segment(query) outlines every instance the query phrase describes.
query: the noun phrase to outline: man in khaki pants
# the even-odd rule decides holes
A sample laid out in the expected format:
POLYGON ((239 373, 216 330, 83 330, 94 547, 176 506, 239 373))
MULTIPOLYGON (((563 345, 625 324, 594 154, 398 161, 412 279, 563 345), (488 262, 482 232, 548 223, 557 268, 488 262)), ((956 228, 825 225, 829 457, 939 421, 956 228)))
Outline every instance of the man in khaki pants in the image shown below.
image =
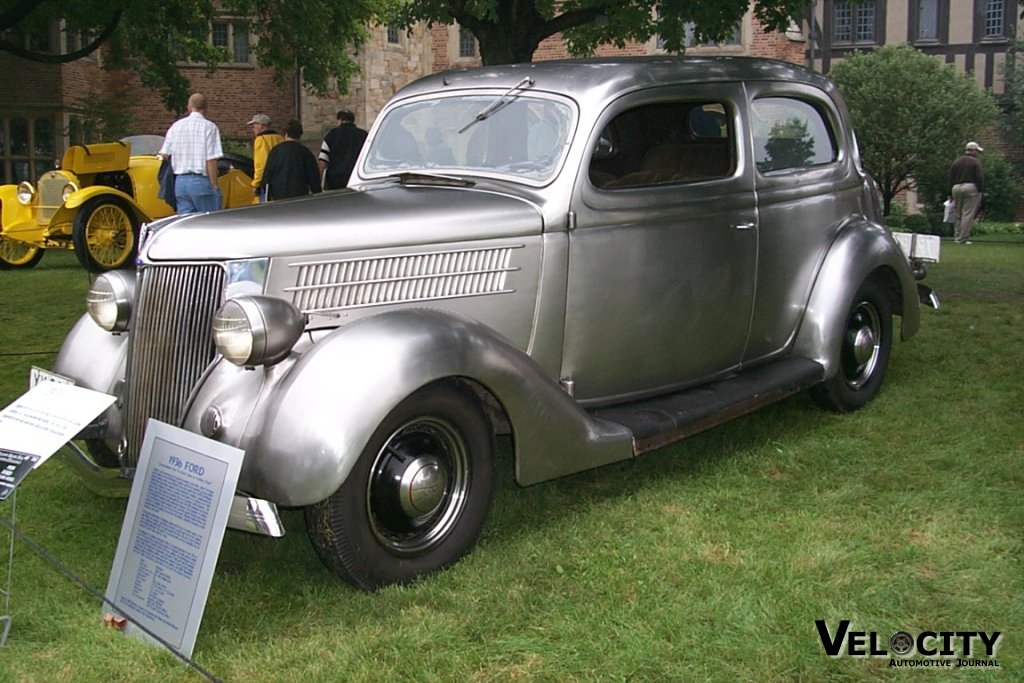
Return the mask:
POLYGON ((949 195, 954 202, 954 235, 956 244, 972 244, 969 240, 973 222, 980 206, 983 190, 984 174, 981 162, 977 155, 984 150, 977 142, 967 142, 964 154, 951 165, 949 172, 949 195))

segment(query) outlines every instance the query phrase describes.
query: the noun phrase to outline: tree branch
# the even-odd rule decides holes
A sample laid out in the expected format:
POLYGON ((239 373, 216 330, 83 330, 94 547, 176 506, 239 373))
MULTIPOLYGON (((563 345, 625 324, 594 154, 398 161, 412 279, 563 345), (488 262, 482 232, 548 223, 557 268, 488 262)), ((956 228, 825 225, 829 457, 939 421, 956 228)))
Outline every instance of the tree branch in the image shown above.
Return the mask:
POLYGON ((87 45, 73 52, 59 55, 37 52, 22 48, 6 40, 0 42, 0 51, 5 51, 16 56, 39 63, 56 64, 66 63, 80 59, 94 52, 109 39, 119 24, 123 10, 117 9, 110 22, 100 34, 87 45))
POLYGON ((0 33, 14 27, 23 20, 45 0, 19 0, 14 6, 4 11, 0 16, 0 33))

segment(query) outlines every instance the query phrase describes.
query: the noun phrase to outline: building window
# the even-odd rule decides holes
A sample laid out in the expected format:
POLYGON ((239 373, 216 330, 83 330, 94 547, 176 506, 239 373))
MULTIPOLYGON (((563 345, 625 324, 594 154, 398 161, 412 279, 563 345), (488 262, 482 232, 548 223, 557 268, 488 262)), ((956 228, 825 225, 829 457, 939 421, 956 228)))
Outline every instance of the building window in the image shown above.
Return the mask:
POLYGON ((832 36, 835 43, 878 43, 878 35, 877 24, 879 15, 876 11, 876 4, 874 0, 864 0, 860 2, 837 0, 833 6, 832 18, 833 26, 832 36))
POLYGON ((387 43, 391 44, 396 45, 400 43, 400 37, 399 28, 394 25, 388 25, 386 28, 387 39, 387 43))
POLYGON ((1006 36, 1005 5, 1005 0, 986 0, 984 4, 983 15, 983 38, 1002 38, 1006 36))
POLYGON ((249 33, 248 26, 245 22, 235 21, 214 21, 211 27, 211 42, 213 46, 227 50, 230 56, 227 60, 231 63, 242 64, 248 64, 250 53, 249 46, 249 33))
POLYGON ((0 180, 4 183, 34 182, 39 176, 55 167, 56 144, 55 125, 52 118, 33 118, 18 116, 13 116, 6 119, 0 119, 0 180))
POLYGON ((917 4, 916 29, 916 40, 923 41, 934 41, 939 39, 939 0, 919 0, 917 4))
POLYGON ((459 34, 459 57, 464 58, 477 57, 477 49, 476 40, 472 33, 468 30, 460 27, 459 34))

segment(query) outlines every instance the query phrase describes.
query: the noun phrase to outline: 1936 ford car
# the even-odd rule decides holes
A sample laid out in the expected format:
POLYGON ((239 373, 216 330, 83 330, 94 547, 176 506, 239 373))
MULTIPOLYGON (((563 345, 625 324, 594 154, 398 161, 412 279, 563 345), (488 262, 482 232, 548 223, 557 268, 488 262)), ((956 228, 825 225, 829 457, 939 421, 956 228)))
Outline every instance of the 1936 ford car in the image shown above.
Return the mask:
POLYGON ((830 81, 787 63, 752 59, 641 58, 559 61, 446 72, 422 79, 399 92, 377 118, 353 175, 352 189, 253 207, 160 221, 145 228, 138 269, 100 275, 89 293, 88 310, 66 339, 54 369, 84 386, 118 396, 116 404, 82 434, 71 460, 94 474, 136 465, 147 420, 153 417, 245 450, 233 527, 280 534, 277 506, 304 508, 308 535, 325 564, 363 590, 403 582, 454 562, 474 545, 493 498, 495 434, 511 435, 516 482, 527 485, 633 457, 806 389, 833 410, 850 411, 867 403, 881 388, 894 335, 913 336, 927 289, 915 281, 907 258, 881 223, 874 185, 861 167, 845 107, 830 81))
MULTIPOLYGON (((80 263, 92 273, 133 265, 138 229, 142 223, 172 215, 175 210, 158 196, 158 172, 161 161, 156 155, 163 141, 163 136, 139 135, 113 142, 71 146, 64 154, 58 169, 44 173, 35 184, 28 182, 0 186, 0 269, 32 268, 39 262, 47 248, 73 248, 80 263)), ((252 159, 229 153, 218 161, 218 180, 224 208, 252 204, 251 178, 253 171, 252 159)))

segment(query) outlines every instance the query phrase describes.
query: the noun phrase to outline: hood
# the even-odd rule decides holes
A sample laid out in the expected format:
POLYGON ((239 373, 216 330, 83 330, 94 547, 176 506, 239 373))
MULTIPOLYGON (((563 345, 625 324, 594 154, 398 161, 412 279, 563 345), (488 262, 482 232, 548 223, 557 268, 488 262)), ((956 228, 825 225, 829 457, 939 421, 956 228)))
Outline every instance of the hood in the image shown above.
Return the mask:
POLYGON ((181 260, 222 260, 309 254, 539 234, 544 226, 538 206, 521 198, 470 188, 407 186, 395 184, 356 191, 347 190, 254 206, 182 217, 154 225, 154 234, 146 241, 142 256, 145 261, 181 260))

